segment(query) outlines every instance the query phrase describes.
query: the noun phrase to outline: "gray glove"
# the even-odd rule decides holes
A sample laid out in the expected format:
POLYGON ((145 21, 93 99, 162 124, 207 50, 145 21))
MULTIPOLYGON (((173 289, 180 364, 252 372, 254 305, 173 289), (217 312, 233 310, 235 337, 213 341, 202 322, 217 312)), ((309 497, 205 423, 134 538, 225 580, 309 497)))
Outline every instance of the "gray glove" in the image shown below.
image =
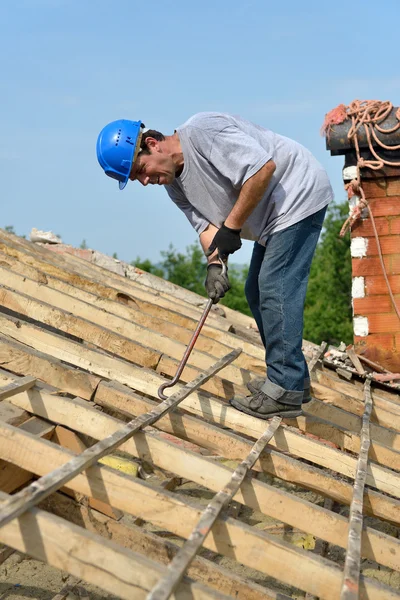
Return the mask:
POLYGON ((216 304, 225 294, 230 288, 230 284, 227 273, 227 268, 223 269, 221 264, 216 263, 208 264, 207 271, 207 275, 205 283, 205 287, 207 292, 208 297, 213 300, 213 303, 216 304))

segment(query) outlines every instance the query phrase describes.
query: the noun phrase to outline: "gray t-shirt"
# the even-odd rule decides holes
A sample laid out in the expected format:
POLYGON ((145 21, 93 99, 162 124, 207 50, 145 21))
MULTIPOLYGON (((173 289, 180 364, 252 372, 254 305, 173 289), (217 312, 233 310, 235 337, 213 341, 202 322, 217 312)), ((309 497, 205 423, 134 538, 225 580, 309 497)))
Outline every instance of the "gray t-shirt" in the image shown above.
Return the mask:
POLYGON ((165 186, 170 197, 185 214, 199 235, 211 223, 219 228, 231 211, 245 182, 271 159, 276 163, 276 169, 265 194, 243 226, 241 235, 244 239, 255 240, 265 246, 267 236, 274 232, 282 230, 316 212, 328 204, 334 197, 327 173, 309 151, 294 141, 236 116, 212 112, 203 112, 195 115, 177 129, 184 158, 184 167, 180 176, 170 185, 165 186))

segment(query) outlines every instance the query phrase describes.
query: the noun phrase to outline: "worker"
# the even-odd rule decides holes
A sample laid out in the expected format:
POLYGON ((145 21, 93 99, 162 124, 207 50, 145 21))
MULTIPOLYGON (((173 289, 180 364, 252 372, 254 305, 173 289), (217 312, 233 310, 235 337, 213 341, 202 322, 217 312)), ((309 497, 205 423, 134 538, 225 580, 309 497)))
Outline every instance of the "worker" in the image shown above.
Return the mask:
POLYGON ((237 116, 212 111, 194 115, 170 135, 146 129, 141 121, 120 120, 110 123, 100 132, 97 142, 97 158, 106 175, 118 180, 120 189, 124 188, 129 180, 138 181, 143 185, 163 185, 171 199, 184 213, 198 234, 208 262, 205 286, 208 295, 216 304, 230 288, 228 273, 222 268, 219 257, 225 261, 242 246, 241 238, 255 241, 245 291, 247 300, 258 327, 266 352, 266 378, 249 384, 250 395, 232 398, 231 404, 240 411, 262 419, 268 419, 273 416, 294 417, 302 414, 302 403, 311 400, 309 373, 302 349, 304 303, 312 259, 322 227, 327 206, 334 196, 326 172, 309 151, 296 142, 237 116))

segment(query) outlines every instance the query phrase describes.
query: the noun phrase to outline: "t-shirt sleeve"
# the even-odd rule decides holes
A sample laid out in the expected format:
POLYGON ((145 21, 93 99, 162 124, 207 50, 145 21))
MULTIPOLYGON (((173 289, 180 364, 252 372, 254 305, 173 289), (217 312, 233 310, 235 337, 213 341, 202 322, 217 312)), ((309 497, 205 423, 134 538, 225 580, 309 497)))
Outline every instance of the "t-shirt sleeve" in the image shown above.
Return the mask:
POLYGON ((234 125, 229 125, 218 133, 214 138, 212 142, 209 158, 210 163, 224 176, 229 179, 235 189, 239 189, 243 186, 245 182, 262 168, 273 156, 272 149, 267 149, 262 146, 253 138, 242 131, 234 125))
POLYGON ((196 231, 199 235, 208 227, 209 223, 197 209, 191 205, 182 192, 177 189, 170 186, 164 186, 170 198, 185 215, 189 221, 192 226, 196 231))

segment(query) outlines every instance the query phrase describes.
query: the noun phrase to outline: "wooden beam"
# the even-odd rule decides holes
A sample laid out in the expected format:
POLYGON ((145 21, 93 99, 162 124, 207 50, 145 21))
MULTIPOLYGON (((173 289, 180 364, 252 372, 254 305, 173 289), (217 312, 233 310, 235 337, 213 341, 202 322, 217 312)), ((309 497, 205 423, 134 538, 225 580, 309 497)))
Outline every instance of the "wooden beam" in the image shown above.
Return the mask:
MULTIPOLYGON (((44 350, 65 361, 84 368, 101 376, 110 377, 122 383, 127 384, 141 392, 157 397, 157 391, 163 380, 153 372, 147 372, 123 361, 98 353, 72 341, 55 335, 29 324, 18 322, 18 327, 15 320, 0 315, 0 326, 2 331, 25 343, 29 343, 39 350, 44 350)), ((288 451, 294 455, 311 461, 319 465, 336 471, 351 478, 354 474, 356 461, 353 457, 333 449, 317 441, 298 434, 290 429, 281 427, 271 443, 278 449, 288 451)), ((256 439, 262 432, 262 421, 238 411, 211 398, 205 397, 198 393, 193 393, 184 401, 183 408, 194 414, 211 421, 215 422, 256 439)), ((378 465, 372 464, 368 477, 368 483, 380 490, 400 498, 400 477, 378 465)))
MULTIPOLYGON (((300 499, 295 496, 250 477, 245 479, 235 499, 243 504, 313 535, 325 539, 331 543, 346 548, 348 519, 300 499)), ((188 451, 160 437, 154 432, 143 431, 135 435, 133 439, 121 446, 120 450, 175 473, 181 477, 191 480, 214 491, 218 491, 223 483, 228 481, 233 471, 229 468, 203 456, 188 451)), ((71 399, 53 396, 44 391, 35 390, 18 396, 13 400, 21 407, 35 414, 46 414, 50 419, 96 439, 101 439, 120 429, 121 423, 116 419, 89 406, 80 399, 71 399)), ((362 553, 365 557, 391 568, 400 569, 400 542, 367 527, 363 537, 362 553)), ((172 414, 163 419, 176 417, 177 422, 183 418, 190 422, 193 418, 172 414)), ((251 451, 251 443, 243 447, 243 453, 251 451)), ((227 443, 232 447, 232 435, 227 443)), ((224 452, 225 448, 221 447, 219 451, 224 452)), ((237 452, 236 457, 241 455, 237 452)))
MULTIPOLYGON (((316 468, 290 457, 272 450, 267 450, 261 457, 260 464, 256 463, 255 470, 269 473, 284 480, 313 490, 344 504, 350 504, 352 495, 352 486, 344 481, 331 476, 325 471, 316 468)), ((157 426, 167 432, 198 444, 228 458, 235 459, 247 453, 250 442, 245 439, 214 425, 185 414, 174 413, 158 421, 157 426)), ((126 387, 113 382, 101 382, 96 392, 95 402, 121 412, 127 416, 144 412, 157 403, 147 398, 139 396, 126 387)), ((367 488, 364 499, 364 508, 367 513, 392 522, 400 524, 400 502, 371 490, 367 488)))
MULTIPOLYGON (((316 556, 302 549, 280 541, 231 518, 219 518, 213 530, 213 535, 206 538, 204 546, 213 551, 225 555, 275 578, 326 599, 339 596, 342 575, 341 571, 334 563, 316 556)), ((106 467, 97 465, 90 468, 73 479, 69 484, 75 491, 107 501, 115 507, 145 519, 180 536, 187 538, 201 512, 190 503, 158 488, 154 489, 139 480, 118 473, 106 467)), ((37 439, 6 424, 0 424, 0 455, 40 475, 58 468, 70 459, 70 452, 46 441, 37 439)), ((365 578, 361 582, 361 598, 379 600, 391 600, 400 596, 392 589, 365 578)), ((59 528, 57 535, 54 531, 53 536, 65 540, 59 528)), ((0 541, 13 545, 10 541, 0 537, 0 541)))
MULTIPOLYGON (((82 339, 125 359, 145 367, 154 368, 158 363, 162 352, 180 361, 186 349, 184 344, 172 340, 166 336, 142 327, 83 302, 20 277, 21 287, 36 286, 37 289, 30 289, 30 293, 37 297, 28 296, 5 287, 0 287, 0 303, 9 309, 82 339), (43 295, 43 289, 52 305, 41 302, 36 299, 43 295)), ((202 370, 208 368, 213 364, 214 358, 197 350, 193 350, 187 363, 202 370)), ((239 367, 233 365, 227 367, 224 373, 225 377, 235 383, 240 385, 246 382, 250 375, 246 378, 239 367)), ((15 287, 18 283, 16 275, 12 274, 10 283, 15 287)), ((0 267, 0 276, 4 275, 7 270, 0 267)))
MULTIPOLYGON (((51 441, 71 451, 75 454, 81 454, 87 447, 75 432, 58 425, 55 428, 51 441)), ((92 497, 89 497, 88 502, 90 507, 111 518, 118 520, 122 517, 123 513, 114 509, 107 503, 98 500, 92 497)), ((75 499, 75 493, 67 488, 63 488, 62 491, 71 495, 75 499)))
MULTIPOLYGON (((173 347, 167 353, 176 358, 182 355, 182 347, 190 341, 191 332, 170 324, 160 319, 155 322, 150 318, 138 320, 145 321, 145 326, 140 325, 135 318, 137 311, 130 309, 130 318, 126 318, 110 313, 106 313, 103 308, 83 300, 79 296, 78 291, 72 296, 54 289, 13 272, 0 266, 0 279, 5 290, 0 289, 1 294, 0 298, 2 305, 15 311, 56 327, 54 321, 58 322, 58 328, 63 329, 65 319, 74 317, 83 319, 111 331, 116 334, 121 334, 141 344, 165 353, 167 349, 163 344, 165 338, 176 343, 178 350, 176 356, 173 352, 173 347), (56 308, 69 313, 62 319, 56 316, 56 308), (51 319, 50 323, 45 319, 51 319)), ((231 348, 209 338, 203 336, 196 345, 199 352, 206 352, 218 358, 224 356, 231 348)), ((247 369, 251 367, 265 370, 265 362, 257 359, 244 356, 238 363, 239 367, 247 369)), ((236 340, 236 347, 239 347, 239 340, 236 340)), ((86 338, 76 332, 78 337, 86 338)))
POLYGON ((10 397, 15 394, 29 389, 35 385, 36 379, 30 376, 26 376, 14 382, 9 384, 4 387, 0 388, 0 402, 10 397))
MULTIPOLYGON (((65 518, 67 514, 68 520, 87 529, 93 533, 97 533, 127 548, 143 555, 147 558, 167 566, 179 550, 179 546, 174 543, 129 522, 117 522, 59 493, 55 493, 38 506, 56 515, 65 518)), ((240 576, 210 560, 197 556, 188 570, 189 577, 237 600, 290 600, 290 598, 283 594, 252 582, 250 579, 240 576)))
MULTIPOLYGON (((150 303, 156 303, 165 308, 176 312, 178 309, 177 302, 151 293, 141 286, 121 277, 117 278, 110 272, 96 273, 93 280, 93 270, 87 268, 89 263, 81 262, 78 267, 76 262, 70 262, 75 258, 70 255, 67 261, 65 256, 61 256, 33 245, 28 246, 21 243, 21 240, 4 239, 4 234, 0 231, 0 250, 4 253, 12 256, 30 265, 40 269, 46 274, 48 273, 63 280, 67 279, 74 284, 81 277, 114 288, 114 297, 119 294, 123 294, 144 300, 150 303)), ((183 315, 198 321, 201 310, 179 304, 179 312, 183 315)), ((226 320, 211 314, 210 321, 215 327, 227 332, 231 326, 226 320)))
MULTIPOLYGON (((77 298, 91 305, 168 336, 181 342, 187 344, 196 325, 196 320, 148 302, 121 294, 114 288, 81 278, 73 278, 73 284, 43 272, 16 259, 0 252, 0 264, 10 270, 47 287, 77 298)), ((257 345, 248 342, 234 334, 217 329, 206 323, 197 342, 199 350, 213 354, 215 346, 226 346, 230 348, 243 347, 243 360, 253 358, 257 359, 265 364, 264 357, 265 351, 257 345)), ((243 367, 252 370, 251 365, 243 367)), ((226 353, 226 348, 222 354, 226 353)))
MULTIPOLYGON (((13 492, 32 479, 32 474, 29 472, 5 461, 0 460, 0 491, 11 493, 13 492)), ((44 439, 50 439, 55 428, 55 426, 42 418, 32 417, 29 418, 19 425, 19 428, 25 431, 44 439)), ((28 416, 28 413, 24 413, 28 416)))
MULTIPOLYGON (((145 600, 147 592, 153 587, 159 577, 165 572, 165 568, 132 551, 123 548, 108 540, 87 531, 60 518, 38 509, 32 509, 18 519, 0 528, 0 540, 17 550, 91 583, 102 589, 126 600, 139 599, 145 600)), ((175 597, 184 600, 194 599, 203 600, 226 600, 228 598, 197 583, 185 581, 175 597)))
POLYGON ((52 473, 48 474, 12 497, 8 502, 2 504, 0 518, 0 527, 34 506, 41 500, 64 485, 74 477, 97 462, 101 458, 105 456, 132 437, 135 432, 146 426, 151 425, 166 414, 175 408, 204 382, 235 359, 241 350, 235 350, 221 359, 209 369, 174 394, 151 411, 132 420, 119 430, 86 450, 52 473))
MULTIPOLYGON (((90 373, 82 371, 67 365, 66 361, 63 363, 56 359, 52 356, 36 350, 28 346, 6 337, 0 334, 0 365, 17 374, 34 376, 41 380, 62 390, 66 390, 71 393, 88 400, 92 397, 97 386, 101 380, 101 378, 90 373)), ((13 320, 14 326, 9 328, 9 333, 12 334, 14 329, 18 329, 18 320, 13 320)), ((42 349, 49 351, 44 345, 42 349)), ((64 359, 68 358, 64 353, 64 359)))
MULTIPOLYGON (((314 416, 352 432, 359 432, 361 428, 361 418, 357 415, 355 415, 337 407, 318 400, 314 400, 303 407, 303 411, 306 421, 309 416, 314 416)), ((371 435, 372 439, 371 456, 376 462, 380 462, 374 455, 374 443, 391 448, 393 451, 400 452, 400 434, 395 431, 370 422, 371 435)), ((302 429, 302 425, 297 426, 302 429)), ((375 455, 378 456, 378 451, 375 455)))
MULTIPOLYGON (((360 436, 350 431, 344 426, 337 425, 309 414, 304 411, 304 415, 294 419, 285 419, 285 424, 295 426, 300 430, 306 432, 333 443, 341 449, 358 454, 360 447, 360 436)), ((377 441, 371 440, 370 453, 370 457, 372 461, 389 468, 393 470, 400 470, 400 453, 377 441)), ((342 424, 346 424, 346 416, 353 417, 351 414, 335 409, 343 415, 342 424)), ((387 430, 381 427, 374 426, 382 431, 382 438, 387 430)), ((359 418, 355 416, 355 421, 358 422, 359 418)), ((315 400, 312 404, 319 402, 315 400)), ((307 411, 309 409, 307 404, 307 411)))
POLYGON ((253 446, 248 455, 236 468, 232 474, 230 481, 212 499, 202 513, 198 522, 183 546, 176 555, 168 567, 167 573, 156 585, 148 596, 148 600, 168 600, 182 580, 188 568, 195 558, 221 513, 229 504, 240 488, 247 474, 252 468, 267 444, 272 438, 280 424, 281 418, 273 417, 264 433, 253 446))
MULTIPOLYGON (((362 416, 364 408, 364 403, 362 390, 342 380, 333 378, 325 371, 315 371, 318 383, 312 382, 311 387, 312 394, 317 398, 357 415, 362 416), (318 386, 323 385, 323 390, 318 386)), ((371 420, 379 425, 400 431, 400 406, 397 402, 389 401, 381 397, 374 391, 374 405, 371 417, 371 420)))
POLYGON ((348 542, 343 575, 343 581, 341 593, 341 600, 358 600, 359 596, 359 588, 361 561, 361 541, 363 526, 363 498, 367 472, 368 456, 370 441, 369 423, 372 410, 371 381, 368 378, 365 384, 365 408, 362 421, 361 440, 361 445, 355 478, 353 498, 350 507, 349 525, 348 542))

